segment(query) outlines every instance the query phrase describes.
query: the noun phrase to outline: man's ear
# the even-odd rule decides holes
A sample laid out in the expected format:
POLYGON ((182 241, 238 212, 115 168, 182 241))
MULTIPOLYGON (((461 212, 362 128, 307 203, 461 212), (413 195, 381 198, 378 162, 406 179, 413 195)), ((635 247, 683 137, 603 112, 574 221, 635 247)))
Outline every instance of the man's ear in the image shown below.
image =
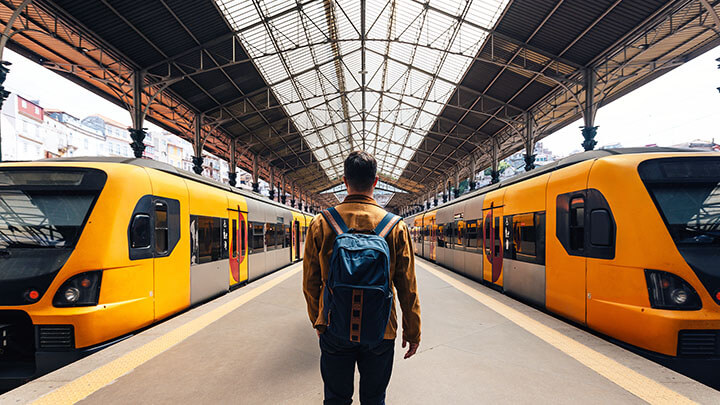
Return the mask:
POLYGON ((347 180, 345 176, 342 176, 342 180, 346 188, 346 190, 349 190, 349 188, 347 180))
POLYGON ((375 179, 373 184, 373 188, 375 188, 379 180, 379 177, 377 176, 375 176, 375 179))

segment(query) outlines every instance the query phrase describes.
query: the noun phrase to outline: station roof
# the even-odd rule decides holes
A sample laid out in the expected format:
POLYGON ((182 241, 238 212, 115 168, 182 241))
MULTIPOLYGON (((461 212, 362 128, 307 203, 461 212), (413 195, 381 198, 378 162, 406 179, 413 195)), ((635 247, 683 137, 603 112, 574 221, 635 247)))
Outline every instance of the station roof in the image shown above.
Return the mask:
MULTIPOLYGON (((211 152, 226 158, 231 140, 238 143, 238 165, 250 170, 252 155, 260 155, 265 180, 271 167, 284 174, 306 192, 332 203, 334 193, 321 193, 339 184, 343 157, 351 149, 366 149, 377 156, 382 181, 408 193, 397 193, 389 205, 399 206, 434 188, 446 178, 475 160, 479 168, 488 167, 491 149, 496 145, 501 158, 522 148, 528 120, 533 122, 532 139, 538 140, 584 115, 586 74, 592 72, 594 105, 606 104, 720 43, 702 0, 614 0, 428 0, 218 0, 214 1, 170 0, 147 1, 133 0, 36 0, 13 27, 21 31, 11 39, 10 47, 121 105, 132 106, 132 74, 142 71, 145 82, 143 104, 148 105, 148 119, 192 141, 194 116, 199 115, 209 136, 204 146, 211 152)), ((18 1, 0 3, 0 19, 6 22, 18 1)), ((708 3, 720 10, 719 1, 708 3)))

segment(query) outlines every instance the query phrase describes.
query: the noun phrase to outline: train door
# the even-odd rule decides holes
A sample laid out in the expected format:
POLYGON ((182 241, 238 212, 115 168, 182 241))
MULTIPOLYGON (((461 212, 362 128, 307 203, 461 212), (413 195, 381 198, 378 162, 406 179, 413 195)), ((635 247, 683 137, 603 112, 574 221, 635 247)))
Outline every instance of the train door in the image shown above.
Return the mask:
POLYGON ((293 230, 293 238, 295 250, 295 260, 299 260, 300 258, 300 222, 297 220, 294 221, 293 230))
POLYGON ((245 259, 247 248, 247 224, 246 217, 247 213, 243 213, 239 208, 236 210, 229 209, 229 216, 230 228, 229 232, 230 248, 230 264, 231 278, 230 282, 231 286, 247 280, 247 264, 245 259))
POLYGON ((436 252, 437 240, 436 235, 437 229, 435 217, 431 217, 429 233, 430 235, 430 260, 435 261, 436 259, 436 252))
POLYGON ((503 247, 503 225, 502 206, 496 207, 491 203, 490 208, 484 211, 484 228, 483 237, 486 260, 483 273, 483 279, 497 285, 502 285, 503 247))

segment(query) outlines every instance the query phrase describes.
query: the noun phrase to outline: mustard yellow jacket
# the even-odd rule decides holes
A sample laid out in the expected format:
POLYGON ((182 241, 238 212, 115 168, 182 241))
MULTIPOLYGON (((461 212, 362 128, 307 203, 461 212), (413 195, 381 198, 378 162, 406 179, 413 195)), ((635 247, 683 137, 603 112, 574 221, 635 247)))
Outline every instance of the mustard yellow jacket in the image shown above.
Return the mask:
MULTIPOLYGON (((397 329, 397 317, 395 305, 396 296, 402 310, 403 338, 412 343, 420 343, 421 327, 420 310, 415 273, 414 256, 409 232, 406 224, 401 220, 386 239, 390 248, 391 260, 390 270, 391 284, 394 294, 391 315, 384 335, 384 339, 395 339, 397 329)), ((303 286, 309 318, 315 328, 323 331, 328 324, 323 315, 322 293, 329 274, 329 263, 336 234, 321 215, 317 215, 310 223, 305 244, 303 267, 303 286)), ((348 195, 343 202, 335 207, 348 227, 358 230, 373 230, 380 222, 386 213, 372 198, 362 195, 348 195)))

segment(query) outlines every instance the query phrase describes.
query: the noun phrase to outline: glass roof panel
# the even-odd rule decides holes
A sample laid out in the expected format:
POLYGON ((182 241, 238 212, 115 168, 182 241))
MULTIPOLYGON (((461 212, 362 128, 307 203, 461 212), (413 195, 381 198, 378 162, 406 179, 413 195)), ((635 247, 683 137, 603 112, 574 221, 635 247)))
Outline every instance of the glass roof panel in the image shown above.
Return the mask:
POLYGON ((353 149, 363 149, 375 155, 380 175, 399 178, 484 42, 488 32, 476 26, 492 29, 510 0, 430 0, 426 8, 424 0, 310 0, 302 3, 283 0, 215 0, 233 28, 246 51, 290 117, 330 179, 336 179, 342 172, 343 156, 353 149), (361 23, 365 14, 365 38, 362 42, 361 23))

